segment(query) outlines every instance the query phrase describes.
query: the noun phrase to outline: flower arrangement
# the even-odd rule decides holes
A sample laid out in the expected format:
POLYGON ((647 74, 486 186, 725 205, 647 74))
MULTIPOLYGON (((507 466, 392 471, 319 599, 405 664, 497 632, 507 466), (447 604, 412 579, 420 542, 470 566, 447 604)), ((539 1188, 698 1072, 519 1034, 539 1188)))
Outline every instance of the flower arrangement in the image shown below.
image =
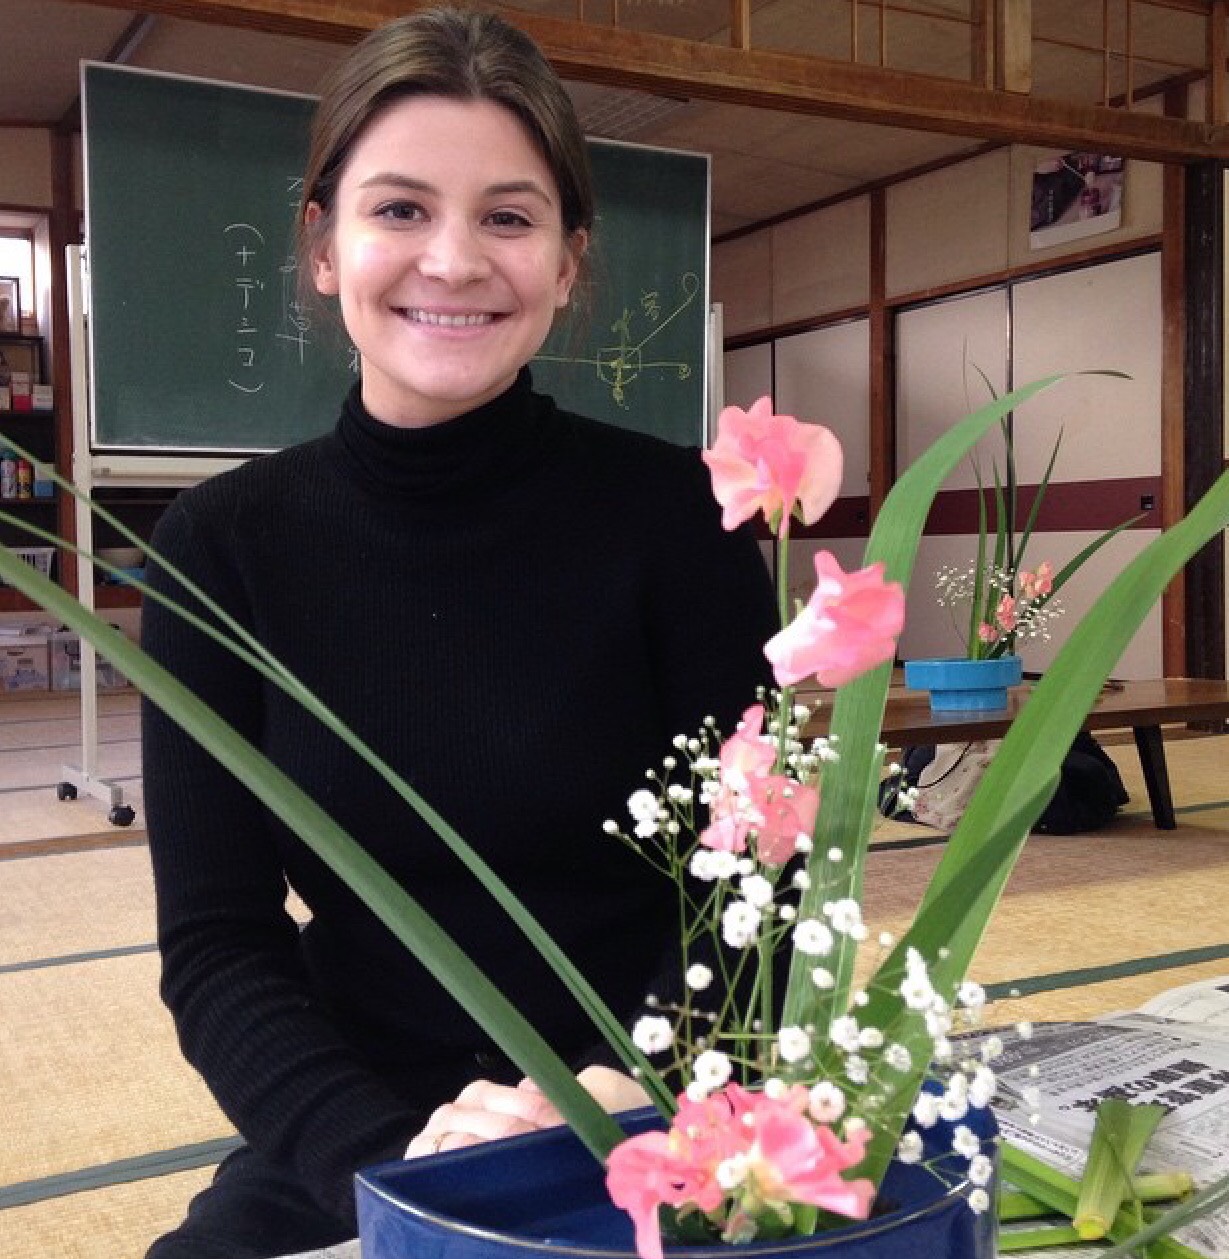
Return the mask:
MULTIPOLYGON (((975 1186, 970 1205, 985 1209, 990 1167, 964 1116, 990 1102, 992 1041, 979 1056, 958 1053, 950 1034, 961 1010, 977 1012, 982 993, 965 978, 970 961, 1032 823, 1051 794, 1063 755, 1114 662, 1175 571, 1229 520, 1229 473, 1178 523, 1128 565, 1075 630, 1015 722, 949 841, 909 928, 898 938, 873 936, 861 916, 861 890, 884 753, 879 733, 903 602, 925 520, 939 485, 982 434, 1055 378, 998 397, 951 429, 896 482, 872 529, 862 570, 846 574, 827 553, 815 557, 816 590, 796 615, 782 603, 782 629, 766 646, 779 689, 750 701, 740 727, 724 739, 712 728, 681 738, 674 757, 630 801, 632 825, 607 827, 679 882, 685 999, 658 1009, 629 1034, 506 886, 449 825, 250 634, 179 571, 163 565, 225 628, 191 618, 346 742, 425 818, 550 963, 660 1111, 667 1130, 629 1139, 528 1023, 429 916, 318 805, 169 673, 62 589, 0 548, 0 576, 82 635, 188 731, 342 877, 553 1103, 607 1172, 611 1195, 631 1213, 644 1259, 660 1254, 662 1207, 734 1244, 765 1235, 812 1232, 868 1212, 891 1160, 918 1158, 917 1126, 954 1123, 953 1143, 975 1186), (827 742, 804 745, 792 687, 807 676, 835 688, 827 742), (679 1096, 665 1083, 667 1069, 684 1077, 679 1096)), ((787 564, 790 520, 814 520, 834 500, 840 480, 840 448, 827 430, 775 414, 766 398, 745 412, 728 408, 708 462, 727 527, 763 513, 787 564)), ((123 536, 133 537, 123 524, 91 503, 123 536)), ((138 582, 148 598, 173 601, 138 582)))
POLYGON ((991 659, 1015 652, 1018 644, 1035 639, 1049 639, 1051 622, 1064 611, 1056 594, 1087 560, 1116 535, 1140 519, 1137 515, 1102 533, 1057 572, 1050 560, 1043 560, 1030 570, 1023 564, 1058 457, 1062 441, 1061 431, 1054 444, 1023 528, 1017 535, 1019 508, 1013 420, 1005 415, 999 423, 1005 453, 1001 470, 996 460, 991 467, 992 489, 985 484, 977 463, 973 462, 978 494, 978 547, 975 561, 968 567, 943 566, 936 575, 937 603, 948 611, 969 659, 991 659))

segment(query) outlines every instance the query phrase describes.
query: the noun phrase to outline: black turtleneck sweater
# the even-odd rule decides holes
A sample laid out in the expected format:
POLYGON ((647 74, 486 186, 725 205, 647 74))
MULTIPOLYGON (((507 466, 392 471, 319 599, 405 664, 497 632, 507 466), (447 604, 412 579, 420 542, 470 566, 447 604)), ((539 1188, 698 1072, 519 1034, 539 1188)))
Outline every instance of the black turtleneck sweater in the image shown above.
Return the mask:
MULTIPOLYGON (((693 733, 709 713, 728 731, 767 674, 761 646, 775 626, 766 567, 749 532, 725 533, 698 453, 560 412, 522 374, 511 391, 479 410, 425 430, 396 429, 371 419, 353 392, 333 434, 253 461, 182 494, 160 522, 153 547, 207 589, 394 766, 509 882, 621 1016, 630 1017, 658 973, 676 932, 674 886, 602 831, 678 733, 693 733)), ((145 795, 157 898, 164 990, 183 1048, 243 1137, 261 1154, 290 1166, 326 1210, 351 1219, 354 1170, 400 1153, 431 1111, 476 1076, 508 1075, 480 1030, 313 855, 158 711, 147 707, 143 724, 145 795), (285 909, 288 885, 311 914, 302 931, 285 909)), ((515 929, 423 823, 334 738, 215 644, 147 600, 145 645, 300 783, 449 930, 561 1053, 581 1062, 597 1041, 592 1027, 515 929)))

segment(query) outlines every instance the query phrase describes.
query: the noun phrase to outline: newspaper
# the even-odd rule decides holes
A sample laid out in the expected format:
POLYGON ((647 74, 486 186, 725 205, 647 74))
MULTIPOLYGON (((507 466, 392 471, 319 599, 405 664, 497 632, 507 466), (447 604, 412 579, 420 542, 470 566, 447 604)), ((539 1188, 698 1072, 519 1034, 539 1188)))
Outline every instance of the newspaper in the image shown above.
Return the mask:
MULTIPOLYGON (((1200 1187, 1229 1174, 1229 976, 1172 989, 1134 1011, 1118 1013, 1090 1023, 1039 1024, 1028 1039, 1004 1034, 1004 1054, 996 1064, 999 1085, 994 1109, 1006 1140, 1076 1178, 1082 1173, 1098 1101, 1111 1097, 1162 1103, 1169 1109, 1148 1146, 1141 1171, 1187 1170, 1200 1187)), ((1229 1259, 1229 1209, 1202 1218, 1174 1233, 1175 1238, 1210 1259, 1229 1259)), ((1054 1247, 1032 1253, 1054 1259, 1088 1259, 1089 1247, 1054 1247)))

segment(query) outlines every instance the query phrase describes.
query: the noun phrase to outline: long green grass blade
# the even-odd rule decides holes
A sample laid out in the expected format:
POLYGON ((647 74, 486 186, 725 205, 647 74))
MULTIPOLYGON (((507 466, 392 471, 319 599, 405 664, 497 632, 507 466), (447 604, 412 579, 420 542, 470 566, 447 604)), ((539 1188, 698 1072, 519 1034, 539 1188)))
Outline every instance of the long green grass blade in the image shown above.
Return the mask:
MULTIPOLYGON (((1044 786, 1057 782, 1064 756, 1109 673, 1146 614, 1182 565, 1229 522, 1229 475, 1225 473, 1186 518, 1150 544, 1111 584, 1094 608, 1075 629, 1010 728, 947 845, 910 928, 876 974, 870 989, 870 1002, 860 1016, 866 1024, 884 1029, 901 1025, 907 1016, 899 988, 905 974, 905 951, 911 944, 925 955, 936 990, 949 997, 969 965, 1024 838, 1019 822, 1029 827, 1049 799, 1044 786)), ((895 1141, 891 1133, 874 1135, 867 1164, 885 1167, 895 1141)), ((897 1082, 901 1096, 911 1096, 926 1067, 921 1063, 897 1082)))
MULTIPOLYGON (((892 666, 887 663, 837 690, 829 731, 836 738, 840 759, 823 777, 823 806, 819 812, 810 869, 811 885, 799 906, 799 918, 817 917, 824 902, 845 897, 860 898, 866 850, 873 818, 882 758, 879 736, 892 666)), ((886 578, 908 586, 924 526, 939 487, 979 438, 1005 415, 1062 378, 1054 375, 997 398, 956 425, 924 452, 894 485, 875 521, 866 549, 865 563, 883 562, 886 578)), ((837 981, 831 991, 821 994, 810 980, 810 963, 799 955, 792 959, 783 1016, 786 1025, 825 1027, 848 1006, 856 944, 842 936, 829 965, 837 981)))
POLYGON ((0 548, 0 576, 86 639, 244 784, 337 873, 456 999, 526 1075, 532 1077, 599 1161, 624 1137, 623 1132, 579 1084, 570 1069, 432 918, 345 832, 309 796, 188 689, 129 640, 19 558, 0 548))
MULTIPOLYGON (((676 1101, 659 1072, 633 1043, 625 1028, 585 977, 502 880, 450 824, 383 759, 277 659, 254 635, 178 568, 155 556, 163 570, 217 619, 221 629, 139 579, 125 578, 146 599, 156 601, 227 649, 289 695, 367 763, 421 818, 470 870, 553 969, 627 1068, 635 1072, 658 1109, 665 1115, 673 1113, 676 1101)), ((71 551, 115 576, 120 570, 47 531, 0 510, 0 519, 23 528, 28 533, 71 551)), ((53 469, 44 469, 50 477, 109 524, 147 551, 149 545, 53 469)), ((19 456, 28 457, 27 453, 14 446, 19 456)))

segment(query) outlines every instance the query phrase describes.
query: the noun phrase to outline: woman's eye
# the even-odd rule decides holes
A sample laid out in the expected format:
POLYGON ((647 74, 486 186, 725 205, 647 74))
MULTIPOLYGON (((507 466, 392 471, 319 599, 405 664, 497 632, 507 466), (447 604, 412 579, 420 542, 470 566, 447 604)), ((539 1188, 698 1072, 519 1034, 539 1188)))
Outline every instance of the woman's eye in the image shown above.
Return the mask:
POLYGON ((416 221, 424 216, 424 210, 416 203, 405 201, 396 201, 383 204, 376 208, 376 217, 398 221, 416 221))
POLYGON ((488 216, 488 222, 494 227, 502 229, 523 229, 531 227, 532 223, 528 216, 518 211, 508 210, 495 211, 488 216))

